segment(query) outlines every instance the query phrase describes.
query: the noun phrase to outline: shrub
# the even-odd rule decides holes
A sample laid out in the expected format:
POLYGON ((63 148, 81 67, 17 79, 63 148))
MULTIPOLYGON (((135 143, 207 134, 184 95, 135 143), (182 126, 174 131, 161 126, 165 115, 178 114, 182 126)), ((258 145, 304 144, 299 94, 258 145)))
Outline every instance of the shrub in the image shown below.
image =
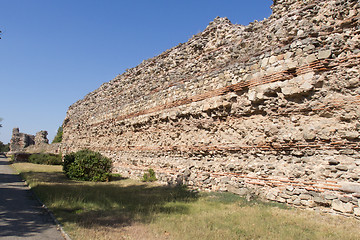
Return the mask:
POLYGON ((32 153, 21 152, 17 152, 13 154, 12 153, 11 159, 12 161, 17 162, 27 162, 29 161, 29 157, 31 154, 32 153))
POLYGON ((153 169, 148 169, 148 171, 146 174, 145 172, 141 180, 141 181, 146 182, 153 182, 157 180, 156 175, 155 177, 155 173, 153 169))
POLYGON ((37 164, 56 165, 61 165, 62 163, 62 158, 61 154, 57 154, 39 153, 35 153, 37 154, 33 154, 28 157, 28 161, 31 163, 37 164))
POLYGON ((66 176, 71 179, 87 181, 108 181, 111 173, 111 167, 112 169, 111 160, 108 158, 103 156, 99 153, 88 150, 82 150, 77 152, 65 155, 63 165, 63 170, 66 176))

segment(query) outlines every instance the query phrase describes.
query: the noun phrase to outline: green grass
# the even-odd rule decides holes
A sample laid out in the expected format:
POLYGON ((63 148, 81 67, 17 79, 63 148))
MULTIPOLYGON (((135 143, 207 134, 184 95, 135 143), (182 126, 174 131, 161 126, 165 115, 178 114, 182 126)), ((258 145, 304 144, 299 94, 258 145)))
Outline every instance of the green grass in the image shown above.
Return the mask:
POLYGON ((335 216, 323 215, 309 211, 293 209, 277 203, 266 203, 256 200, 248 201, 236 195, 229 193, 204 193, 196 194, 183 187, 173 188, 158 185, 154 183, 145 183, 128 179, 121 179, 110 182, 83 182, 68 180, 61 171, 61 166, 38 165, 26 163, 16 163, 12 165, 19 171, 42 201, 52 210, 67 232, 74 240, 79 239, 360 239, 360 224, 358 220, 335 216))

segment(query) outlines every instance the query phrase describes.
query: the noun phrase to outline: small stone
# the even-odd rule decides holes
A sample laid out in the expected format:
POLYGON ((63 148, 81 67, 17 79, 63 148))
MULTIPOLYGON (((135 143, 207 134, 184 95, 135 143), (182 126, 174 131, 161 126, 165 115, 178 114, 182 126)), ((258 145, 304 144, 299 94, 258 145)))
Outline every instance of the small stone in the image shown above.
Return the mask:
POLYGON ((344 165, 339 165, 335 167, 337 170, 343 171, 347 171, 348 169, 348 167, 344 165))
POLYGON ((293 202, 293 204, 298 206, 301 205, 301 200, 298 198, 296 198, 293 202))
POLYGON ((350 197, 343 196, 339 198, 339 200, 345 203, 349 202, 353 199, 350 197))
POLYGON ((296 189, 292 192, 296 195, 298 195, 307 193, 307 190, 303 189, 296 189))
POLYGON ((356 131, 347 131, 343 133, 343 137, 349 140, 353 140, 359 137, 359 133, 356 131))
POLYGON ((309 201, 307 200, 300 200, 301 205, 306 206, 310 205, 309 204, 309 201))
POLYGON ((339 183, 341 187, 340 188, 341 191, 349 193, 359 193, 360 195, 360 185, 359 183, 355 183, 341 182, 343 183, 339 183))
POLYGON ((272 64, 276 62, 277 61, 277 57, 275 56, 271 56, 269 59, 269 63, 272 64))
POLYGON ((321 206, 329 207, 331 204, 332 203, 328 200, 323 199, 325 198, 319 197, 314 197, 314 199, 313 199, 315 203, 319 204, 321 206))
POLYGON ((312 50, 316 47, 314 45, 310 44, 306 46, 305 45, 304 51, 306 52, 310 50, 312 50))
POLYGON ((329 159, 328 161, 329 165, 337 165, 341 162, 340 161, 333 159, 329 159))
POLYGON ((277 197, 279 193, 279 190, 275 188, 273 188, 269 190, 266 196, 267 199, 272 200, 276 200, 277 197))
POLYGON ((299 31, 298 29, 297 36, 301 36, 305 33, 304 32, 301 28, 299 31))
POLYGON ((270 58, 264 58, 261 62, 261 67, 266 67, 268 65, 269 59, 270 58))
POLYGON ((316 204, 313 200, 310 200, 306 201, 305 207, 306 206, 307 206, 311 208, 315 207, 316 205, 316 204))
POLYGON ((316 134, 312 131, 304 131, 303 134, 303 138, 308 141, 314 140, 316 138, 316 134))
POLYGON ((360 208, 354 208, 354 215, 356 216, 360 216, 360 208))
POLYGON ((318 59, 326 59, 330 57, 331 55, 331 50, 322 50, 318 52, 318 59))
POLYGON ((335 195, 326 194, 324 197, 325 197, 325 199, 329 200, 333 200, 337 198, 335 195))
POLYGON ((294 156, 295 156, 299 157, 304 156, 304 151, 298 150, 294 150, 290 153, 294 156))
POLYGON ((317 58, 315 54, 310 54, 312 55, 308 55, 306 59, 307 62, 309 63, 313 62, 317 60, 317 58))
POLYGON ((290 59, 286 59, 285 61, 285 65, 289 68, 294 68, 298 66, 298 62, 296 61, 294 61, 290 59))
POLYGON ((348 121, 352 120, 353 116, 352 114, 348 113, 341 115, 340 118, 342 121, 348 121))
POLYGON ((231 185, 228 185, 227 188, 228 191, 241 196, 247 195, 249 192, 250 191, 246 188, 238 188, 231 185))
POLYGON ((310 83, 312 82, 307 81, 305 82, 301 85, 300 84, 300 89, 301 89, 305 92, 307 92, 313 89, 315 87, 310 83))
POLYGON ((311 196, 308 194, 300 194, 299 197, 301 200, 307 200, 311 199, 311 196))
POLYGON ((350 175, 349 173, 349 178, 350 178, 355 181, 359 180, 360 179, 360 175, 355 173, 351 173, 350 175))
POLYGON ((354 150, 352 149, 342 149, 338 152, 341 154, 348 155, 350 155, 354 154, 354 150))
POLYGON ((337 199, 332 202, 332 208, 337 211, 344 213, 353 213, 354 205, 350 203, 344 203, 337 199))
POLYGON ((279 197, 286 199, 288 199, 292 197, 285 193, 281 193, 280 192, 279 197))

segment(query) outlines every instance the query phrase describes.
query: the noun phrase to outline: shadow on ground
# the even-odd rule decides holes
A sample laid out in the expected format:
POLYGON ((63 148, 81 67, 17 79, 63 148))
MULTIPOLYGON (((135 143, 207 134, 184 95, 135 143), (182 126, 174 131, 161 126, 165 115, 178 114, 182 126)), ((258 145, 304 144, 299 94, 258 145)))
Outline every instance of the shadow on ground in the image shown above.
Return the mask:
POLYGON ((24 183, 18 175, 14 174, 8 166, 9 164, 7 160, 1 160, 0 163, 0 188, 0 238, 13 239, 23 238, 24 237, 34 239, 46 239, 52 235, 52 239, 61 239, 61 235, 56 230, 56 228, 52 219, 46 211, 35 198, 31 190, 24 186, 24 183))
MULTIPOLYGON (((97 226, 115 227, 131 225, 134 222, 149 222, 159 213, 185 213, 189 210, 183 202, 195 201, 198 197, 196 193, 189 190, 184 186, 171 187, 167 186, 160 186, 152 184, 139 184, 123 185, 122 183, 129 180, 123 180, 107 183, 88 183, 66 180, 61 184, 63 176, 57 176, 61 178, 47 178, 53 182, 37 185, 33 189, 36 193, 55 214, 60 221, 64 223, 75 223, 85 228, 97 226)), ((32 172, 30 174, 39 178, 45 178, 44 173, 38 173, 32 172)))
POLYGON ((8 188, 0 188, 0 237, 30 237, 41 233, 48 229, 49 227, 54 224, 52 219, 50 218, 48 214, 34 198, 30 190, 24 190, 8 188), (27 204, 23 203, 20 199, 24 197, 24 195, 27 199, 27 204))

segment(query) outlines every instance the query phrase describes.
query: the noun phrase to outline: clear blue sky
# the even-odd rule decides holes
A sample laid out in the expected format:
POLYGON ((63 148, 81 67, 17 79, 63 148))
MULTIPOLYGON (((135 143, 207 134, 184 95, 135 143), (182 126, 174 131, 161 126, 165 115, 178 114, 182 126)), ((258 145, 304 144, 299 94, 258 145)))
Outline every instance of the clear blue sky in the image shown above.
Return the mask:
POLYGON ((33 134, 41 130, 48 130, 50 142, 56 133, 58 127, 62 124, 69 106, 117 75, 123 73, 125 69, 134 67, 144 60, 155 56, 166 50, 186 41, 193 35, 203 30, 216 16, 227 17, 234 23, 246 25, 255 20, 261 20, 270 16, 272 0, 167 0, 40 0, 0 0, 0 29, 3 33, 0 42, 0 116, 3 120, 0 130, 0 141, 6 143, 10 141, 12 128, 19 127, 21 132, 33 134))

